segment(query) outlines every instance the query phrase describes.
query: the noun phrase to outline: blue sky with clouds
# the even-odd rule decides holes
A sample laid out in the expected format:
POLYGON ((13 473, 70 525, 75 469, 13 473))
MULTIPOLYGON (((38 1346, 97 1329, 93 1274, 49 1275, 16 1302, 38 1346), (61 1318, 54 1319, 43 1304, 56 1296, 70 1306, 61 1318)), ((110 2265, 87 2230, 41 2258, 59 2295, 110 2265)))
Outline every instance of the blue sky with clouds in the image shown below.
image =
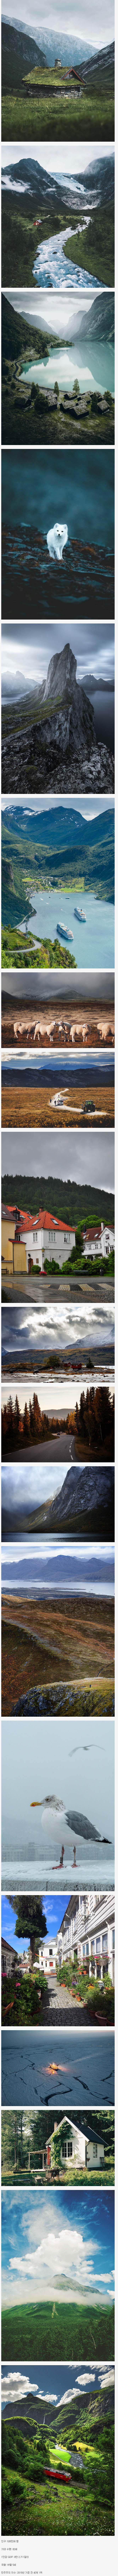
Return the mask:
POLYGON ((31 2396, 42 2401, 43 2405, 47 2404, 62 2407, 64 2402, 69 2410, 74 2397, 79 2403, 82 2397, 93 2395, 114 2388, 114 2370, 113 2365, 102 2363, 74 2367, 69 2364, 69 2378, 64 2364, 58 2365, 35 2365, 29 2364, 25 2369, 22 2363, 13 2368, 7 2362, 2 2368, 1 2392, 2 2412, 8 2402, 16 2408, 21 2401, 25 2403, 31 2396))
POLYGON ((41 2197, 24 2190, 23 2199, 19 2189, 16 2202, 12 2190, 2 2193, 2 2303, 4 2307, 42 2300, 53 2300, 93 2302, 112 2306, 114 2295, 114 2193, 106 2190, 97 2195, 97 2207, 94 2189, 90 2192, 89 2205, 86 2191, 75 2189, 73 2194, 62 2189, 61 2198, 58 2190, 51 2194, 51 2209, 42 2190, 41 2197))

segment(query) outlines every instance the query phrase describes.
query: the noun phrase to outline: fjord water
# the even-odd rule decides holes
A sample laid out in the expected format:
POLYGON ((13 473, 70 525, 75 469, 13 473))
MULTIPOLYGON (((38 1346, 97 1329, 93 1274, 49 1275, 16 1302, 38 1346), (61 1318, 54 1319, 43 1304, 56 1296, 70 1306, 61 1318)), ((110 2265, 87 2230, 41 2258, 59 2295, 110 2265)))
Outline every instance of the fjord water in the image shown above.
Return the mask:
POLYGON ((77 2032, 71 2027, 68 2034, 67 2029, 58 2026, 57 2039, 55 2027, 51 2026, 48 2030, 33 2031, 27 2029, 9 2032, 2 2031, 2 2105, 23 2106, 52 2104, 60 2109, 69 2104, 99 2106, 114 2105, 114 2030, 95 2031, 77 2032))
MULTIPOLYGON (((35 949, 35 939, 41 941, 49 937, 53 943, 57 934, 57 920, 68 922, 73 935, 73 945, 71 949, 72 959, 74 953, 76 965, 95 968, 100 967, 114 967, 114 906, 103 901, 99 901, 92 892, 85 894, 85 908, 86 918, 85 922, 78 922, 75 917, 75 903, 84 905, 84 896, 78 883, 67 895, 67 890, 58 886, 58 892, 50 885, 48 894, 42 888, 38 894, 35 889, 33 898, 30 893, 30 927, 33 934, 35 949)), ((12 895, 7 896, 7 918, 9 909, 9 922, 19 923, 19 903, 16 896, 12 906, 12 895)), ((26 923, 24 916, 20 921, 20 928, 25 932, 26 923)), ((6 923, 6 894, 5 896, 5 916, 3 911, 3 919, 6 923)), ((106 719, 106 696, 103 735, 103 739, 106 719)), ((96 723, 97 698, 95 704, 95 721, 96 723)), ((62 948, 63 946, 63 931, 62 933, 62 948)), ((67 936, 67 944, 69 947, 69 940, 67 936)))
POLYGON ((23 367, 21 379, 31 383, 36 382, 44 391, 54 389, 55 377, 57 377, 59 389, 73 394, 74 379, 78 377, 78 385, 81 393, 93 392, 97 389, 102 395, 107 387, 113 398, 114 392, 114 349, 112 343, 97 339, 90 342, 90 364, 88 352, 88 363, 87 360, 87 338, 80 340, 78 330, 78 339, 72 332, 72 342, 65 349, 62 345, 55 351, 51 345, 49 356, 34 359, 23 367))

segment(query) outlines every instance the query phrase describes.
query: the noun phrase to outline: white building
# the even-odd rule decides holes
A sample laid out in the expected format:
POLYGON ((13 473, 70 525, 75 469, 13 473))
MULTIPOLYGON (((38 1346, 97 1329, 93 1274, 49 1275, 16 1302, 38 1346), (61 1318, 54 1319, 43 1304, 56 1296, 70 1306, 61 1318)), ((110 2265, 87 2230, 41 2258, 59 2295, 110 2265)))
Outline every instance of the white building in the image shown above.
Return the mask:
POLYGON ((47 1211, 40 1209, 33 1226, 33 1221, 27 1213, 23 1216, 24 1212, 20 1211, 15 1231, 15 1247, 22 1244, 24 1251, 24 1267, 28 1274, 31 1264, 43 1273, 46 1258, 51 1262, 52 1258, 56 1260, 61 1271, 63 1262, 67 1260, 68 1250, 70 1255, 75 1243, 75 1231, 61 1220, 55 1218, 47 1211))
POLYGON ((87 2134, 72 2121, 70 2121, 67 2114, 64 2119, 59 2122, 55 2120, 54 2125, 54 2130, 51 2137, 46 2143, 47 2169, 58 2170, 57 2165, 57 2157, 55 2160, 55 2139, 61 2141, 59 2164, 61 2162, 61 2168, 70 2163, 76 2167, 76 2170, 80 2166, 90 2169, 95 2169, 95 2163, 99 2167, 104 2164, 104 2145, 101 2137, 97 2138, 97 2134, 93 2136, 92 2130, 88 2127, 87 2134))
POLYGON ((88 1231, 84 1228, 83 1233, 83 1248, 84 1256, 87 1260, 89 1254, 94 1261, 98 1255, 105 1259, 109 1256, 111 1250, 114 1250, 115 1246, 115 1231, 113 1225, 104 1225, 101 1218, 100 1224, 90 1227, 88 1231))
POLYGON ((103 1968, 107 1968, 113 1987, 115 1983, 115 1914, 114 1891, 106 1892, 96 1900, 94 1891, 94 1905, 93 1901, 93 1894, 89 1896, 88 1913, 83 1921, 82 1910, 82 1900, 78 1896, 73 1909, 71 1898, 63 1919, 59 1935, 59 1943, 62 1936, 62 1952, 63 1962, 70 1956, 72 1963, 77 1956, 79 1964, 84 1965, 88 1960, 89 1972, 91 1976, 91 1962, 93 1972, 103 1978, 103 1968))
POLYGON ((39 1965, 45 1974, 50 1971, 56 1972, 56 1963, 61 1964, 63 1956, 62 1941, 59 1934, 51 1941, 45 1937, 44 1943, 40 1943, 39 1950, 39 1961, 35 1960, 35 1966, 39 1965))

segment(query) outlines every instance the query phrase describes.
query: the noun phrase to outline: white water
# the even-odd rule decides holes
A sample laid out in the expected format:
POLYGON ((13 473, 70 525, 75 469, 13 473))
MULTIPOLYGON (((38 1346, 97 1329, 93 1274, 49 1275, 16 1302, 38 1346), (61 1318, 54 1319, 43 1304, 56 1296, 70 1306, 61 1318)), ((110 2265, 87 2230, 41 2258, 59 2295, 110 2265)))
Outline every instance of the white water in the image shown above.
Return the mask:
MULTIPOLYGON (((97 278, 76 264, 76 249, 75 252, 75 265, 71 259, 71 252, 70 255, 70 260, 65 258, 63 245, 67 237, 70 237, 70 244, 74 226, 68 227, 68 236, 66 227, 60 233, 54 234, 41 245, 40 242, 37 246, 33 272, 34 279, 43 288, 45 284, 49 287, 54 287, 60 290, 63 286, 65 290, 71 286, 96 287, 100 284, 97 278)), ((80 232, 82 228, 80 215, 80 232)), ((88 226, 88 215, 86 221, 88 226)))

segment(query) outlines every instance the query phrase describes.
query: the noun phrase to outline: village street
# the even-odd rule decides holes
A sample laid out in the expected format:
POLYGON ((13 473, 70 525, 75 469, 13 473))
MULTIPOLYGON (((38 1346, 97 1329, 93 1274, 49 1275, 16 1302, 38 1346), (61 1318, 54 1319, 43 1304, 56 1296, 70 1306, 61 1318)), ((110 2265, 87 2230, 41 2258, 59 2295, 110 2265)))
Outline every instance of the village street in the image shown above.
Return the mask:
MULTIPOLYGON (((46 1971, 46 1992, 45 2015, 45 2023, 53 2025, 67 2025, 69 2020, 69 2025, 76 2026, 86 2026, 89 2018, 89 2005, 79 2002, 74 1992, 72 2002, 70 1991, 67 1986, 59 1983, 55 1971, 50 1972, 46 1971)), ((96 1996, 96 2018, 103 2017, 103 2009, 101 2013, 100 1988, 98 1990, 98 2004, 96 1996)), ((90 1997, 91 1995, 91 1986, 90 1988, 90 1997)))

